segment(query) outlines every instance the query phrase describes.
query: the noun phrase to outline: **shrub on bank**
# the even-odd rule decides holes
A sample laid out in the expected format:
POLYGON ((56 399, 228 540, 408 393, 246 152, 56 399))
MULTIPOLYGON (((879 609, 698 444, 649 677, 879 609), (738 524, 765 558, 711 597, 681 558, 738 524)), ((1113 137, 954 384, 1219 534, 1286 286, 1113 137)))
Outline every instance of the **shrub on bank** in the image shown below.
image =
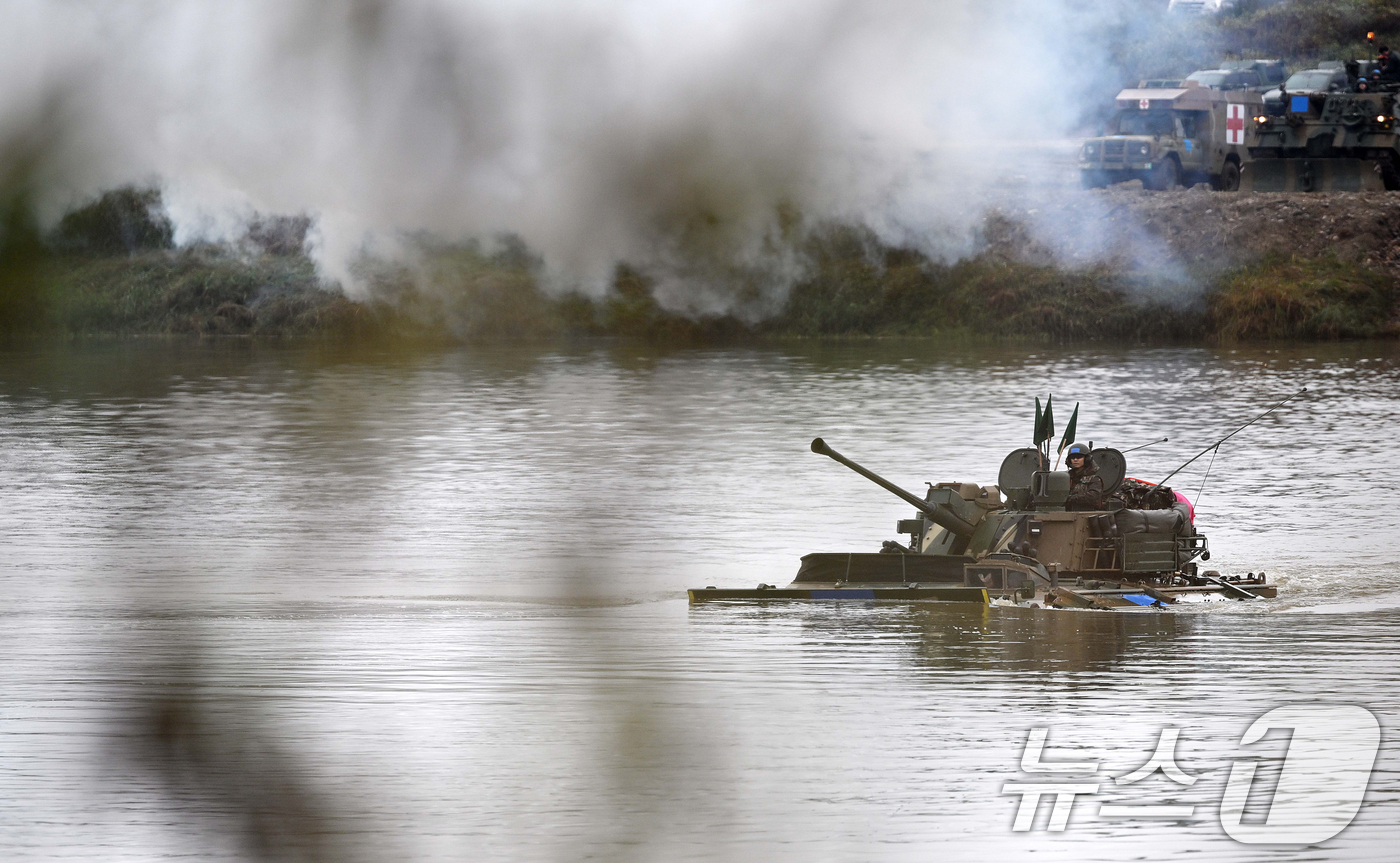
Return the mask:
POLYGON ((1272 258, 1246 268, 1227 278, 1208 300, 1209 329, 1216 338, 1226 341, 1252 341, 1282 339, 1303 340, 1392 337, 1400 333, 1400 322, 1396 318, 1397 288, 1394 279, 1360 265, 1329 258, 1304 260, 1272 258))
POLYGON ((400 337, 425 337, 463 341, 526 341, 556 336, 563 328, 559 308, 539 288, 536 277, 537 263, 510 244, 499 254, 486 255, 476 243, 456 244, 425 243, 413 265, 367 260, 360 262, 358 275, 369 287, 370 297, 365 304, 376 308, 387 332, 400 337))
POLYGON ((95 200, 64 214, 51 239, 57 247, 65 251, 101 255, 110 255, 173 247, 174 226, 164 209, 160 189, 126 186, 103 193, 95 200))
POLYGON ((1075 270, 1006 261, 989 254, 946 265, 912 251, 880 248, 873 238, 849 228, 832 228, 814 239, 809 250, 815 262, 812 276, 795 286, 781 315, 762 327, 769 333, 806 336, 921 335, 944 333, 1065 340, 1166 340, 1201 336, 1200 310, 1153 300, 1153 286, 1101 267, 1075 270))
POLYGON ((368 310, 338 292, 321 286, 309 259, 271 256, 245 260, 208 247, 169 252, 148 252, 126 257, 59 257, 47 263, 51 302, 47 324, 68 334, 314 334, 329 331, 365 329, 368 310))
POLYGON ((12 334, 29 332, 42 325, 48 310, 48 282, 44 265, 48 258, 37 223, 24 197, 0 185, 0 334, 12 334))

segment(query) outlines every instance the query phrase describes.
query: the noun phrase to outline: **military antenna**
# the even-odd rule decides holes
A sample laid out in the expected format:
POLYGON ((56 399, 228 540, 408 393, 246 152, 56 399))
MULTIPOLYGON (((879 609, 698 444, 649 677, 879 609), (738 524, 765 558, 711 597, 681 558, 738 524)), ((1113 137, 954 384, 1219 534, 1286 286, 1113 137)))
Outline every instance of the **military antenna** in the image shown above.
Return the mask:
POLYGON ((1181 465, 1156 485, 1160 487, 1168 480, 1205 454, 1217 448, 1236 434, 1273 412, 1286 403, 1301 396, 1308 391, 1306 386, 1296 393, 1280 401, 1264 412, 1234 430, 1219 440, 1211 444, 1181 465))
POLYGON ((1124 454, 1132 452, 1161 443, 1168 442, 1169 438, 1165 437, 1164 438, 1142 445, 1125 450, 1121 450, 1124 454))

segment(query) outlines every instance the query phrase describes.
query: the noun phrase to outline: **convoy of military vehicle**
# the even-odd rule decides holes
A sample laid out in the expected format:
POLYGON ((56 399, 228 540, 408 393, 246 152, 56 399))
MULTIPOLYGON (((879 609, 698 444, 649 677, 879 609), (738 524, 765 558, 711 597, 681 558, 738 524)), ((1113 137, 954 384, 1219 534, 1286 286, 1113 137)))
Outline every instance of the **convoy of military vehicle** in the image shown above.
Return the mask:
POLYGON ((1101 188, 1116 183, 1139 179, 1145 188, 1159 190, 1205 182, 1220 191, 1349 191, 1400 190, 1400 135, 1395 127, 1400 116, 1400 77, 1383 73, 1376 60, 1328 61, 1289 76, 1279 60, 1232 61, 1215 70, 1201 70, 1181 80, 1146 80, 1117 94, 1114 115, 1105 125, 1104 134, 1085 141, 1078 153, 1082 187, 1101 188))

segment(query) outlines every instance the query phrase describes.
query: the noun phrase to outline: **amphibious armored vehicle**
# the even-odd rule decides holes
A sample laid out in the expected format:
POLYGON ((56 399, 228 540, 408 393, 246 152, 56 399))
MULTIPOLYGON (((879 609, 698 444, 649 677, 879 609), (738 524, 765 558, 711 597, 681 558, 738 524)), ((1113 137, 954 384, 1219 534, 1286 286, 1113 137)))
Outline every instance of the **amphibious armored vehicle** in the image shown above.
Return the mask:
POLYGON ((956 601, 1061 608, 1141 610, 1201 601, 1274 597, 1277 591, 1263 573, 1228 580, 1197 565, 1210 557, 1207 538, 1195 530, 1192 506, 1165 486, 1128 478, 1125 454, 1114 448, 1089 448, 1106 490, 1102 510, 1074 511, 1065 508, 1072 488, 1070 472, 1050 469, 1047 449, 1029 447, 1011 452, 1002 463, 996 486, 954 481, 932 484, 920 498, 842 455, 817 437, 810 448, 841 463, 916 507, 915 517, 897 522, 898 533, 909 536, 908 542, 886 541, 880 552, 815 553, 804 556, 794 581, 784 588, 763 584, 754 589, 739 590, 710 587, 688 590, 690 601, 866 599, 956 601))

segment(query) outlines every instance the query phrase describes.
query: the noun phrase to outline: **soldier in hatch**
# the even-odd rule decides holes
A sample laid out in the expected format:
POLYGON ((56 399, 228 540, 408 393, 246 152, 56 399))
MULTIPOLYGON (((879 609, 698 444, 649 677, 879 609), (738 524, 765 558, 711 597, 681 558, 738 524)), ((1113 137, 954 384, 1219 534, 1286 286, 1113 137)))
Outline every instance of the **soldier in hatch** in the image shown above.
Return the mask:
POLYGON ((1380 78, 1386 82, 1393 80, 1400 79, 1400 64, 1387 46, 1382 45, 1379 49, 1377 59, 1377 70, 1380 74, 1380 78))
POLYGON ((1088 447, 1084 444, 1076 443, 1069 447, 1066 460, 1069 470, 1071 482, 1071 489, 1066 501, 1066 511, 1095 511, 1103 509, 1104 487, 1103 479, 1099 476, 1088 447))

